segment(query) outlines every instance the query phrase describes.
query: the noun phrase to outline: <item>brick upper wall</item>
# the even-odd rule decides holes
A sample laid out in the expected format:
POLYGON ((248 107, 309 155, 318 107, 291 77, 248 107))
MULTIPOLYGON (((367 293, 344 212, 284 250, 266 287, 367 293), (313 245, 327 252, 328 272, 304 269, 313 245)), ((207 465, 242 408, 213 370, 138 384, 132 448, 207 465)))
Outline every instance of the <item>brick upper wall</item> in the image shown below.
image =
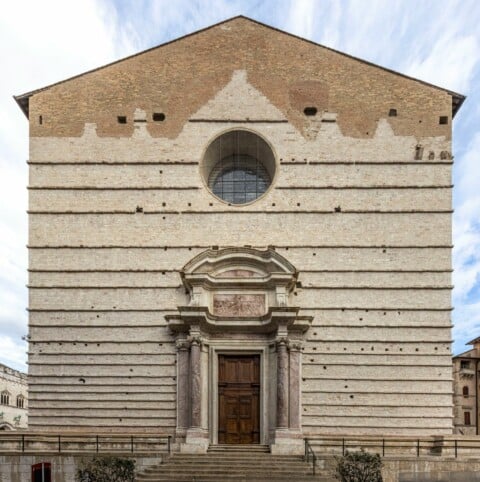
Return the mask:
POLYGON ((436 136, 451 136, 452 98, 448 92, 402 76, 244 18, 239 17, 124 60, 60 83, 31 95, 29 106, 31 136, 73 137, 82 135, 85 123, 96 123, 98 136, 131 136, 133 131, 133 112, 137 107, 147 111, 148 131, 152 137, 176 138, 189 118, 231 80, 234 70, 246 70, 249 82, 269 99, 304 136, 310 122, 302 110, 308 106, 315 106, 320 114, 325 111, 338 113, 337 122, 344 136, 362 138, 372 137, 379 119, 388 118, 395 135, 436 136), (162 122, 151 122, 153 112, 163 112, 167 118, 162 122), (119 124, 116 118, 120 115, 128 116, 128 124, 119 124), (439 125, 439 116, 448 116, 448 125, 439 125), (398 117, 387 117, 391 108, 397 109, 398 117))

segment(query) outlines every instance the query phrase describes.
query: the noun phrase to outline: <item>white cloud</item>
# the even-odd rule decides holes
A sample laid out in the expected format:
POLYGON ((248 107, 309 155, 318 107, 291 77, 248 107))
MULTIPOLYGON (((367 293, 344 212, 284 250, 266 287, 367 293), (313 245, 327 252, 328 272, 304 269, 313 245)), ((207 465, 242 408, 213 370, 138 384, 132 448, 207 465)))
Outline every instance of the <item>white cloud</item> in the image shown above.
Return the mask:
POLYGON ((447 34, 437 39, 432 49, 428 56, 424 58, 415 58, 405 72, 407 74, 434 84, 448 87, 450 89, 459 92, 465 92, 469 89, 472 78, 473 72, 479 61, 477 53, 480 47, 478 39, 473 35, 452 36, 447 34))
POLYGON ((308 39, 313 39, 314 30, 315 8, 320 5, 313 0, 296 0, 291 3, 290 11, 288 17, 289 18, 287 26, 287 30, 292 33, 308 39))
POLYGON ((454 282, 455 286, 454 298, 458 306, 469 301, 469 294, 480 282, 480 176, 474 174, 480 171, 479 157, 480 147, 480 132, 475 135, 464 153, 457 161, 457 175, 455 191, 455 199, 456 211, 454 219, 454 282))
POLYGON ((6 364, 6 365, 21 371, 26 371, 26 362, 25 364, 26 356, 27 345, 24 341, 19 342, 15 341, 9 336, 0 336, 0 350, 1 358, 0 362, 6 364))

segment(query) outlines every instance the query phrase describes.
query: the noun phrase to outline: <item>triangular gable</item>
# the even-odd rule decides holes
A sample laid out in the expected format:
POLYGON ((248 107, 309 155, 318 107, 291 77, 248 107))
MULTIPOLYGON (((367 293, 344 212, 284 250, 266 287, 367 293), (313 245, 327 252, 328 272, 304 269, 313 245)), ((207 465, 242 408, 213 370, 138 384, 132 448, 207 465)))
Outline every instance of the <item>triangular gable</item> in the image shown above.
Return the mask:
POLYGON ((245 16, 240 15, 223 21, 208 27, 170 41, 116 61, 55 83, 14 97, 16 101, 26 116, 29 117, 29 100, 31 96, 63 83, 85 76, 98 71, 143 55, 154 50, 163 48, 176 42, 180 42, 185 39, 230 23, 241 21, 246 21, 277 32, 283 35, 298 39, 308 43, 315 47, 338 54, 346 58, 354 60, 370 66, 410 80, 445 92, 452 96, 452 117, 456 114, 465 99, 463 95, 400 73, 392 70, 322 45, 287 32, 281 30, 245 16))

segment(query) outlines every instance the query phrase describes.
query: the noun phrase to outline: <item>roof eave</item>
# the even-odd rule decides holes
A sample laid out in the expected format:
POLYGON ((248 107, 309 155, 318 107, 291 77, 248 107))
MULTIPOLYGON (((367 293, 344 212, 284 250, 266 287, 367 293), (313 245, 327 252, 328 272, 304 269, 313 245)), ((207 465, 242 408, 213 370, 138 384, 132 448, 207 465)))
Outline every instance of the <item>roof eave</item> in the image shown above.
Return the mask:
POLYGON ((29 99, 32 94, 29 93, 21 95, 16 96, 12 96, 28 120, 29 118, 29 99))

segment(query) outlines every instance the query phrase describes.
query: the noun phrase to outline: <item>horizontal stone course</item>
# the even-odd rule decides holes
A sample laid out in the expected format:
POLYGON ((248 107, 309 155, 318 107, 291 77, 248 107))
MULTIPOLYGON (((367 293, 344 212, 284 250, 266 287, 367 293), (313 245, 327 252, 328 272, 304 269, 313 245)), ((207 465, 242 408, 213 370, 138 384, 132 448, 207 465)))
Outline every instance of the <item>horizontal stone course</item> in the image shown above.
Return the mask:
MULTIPOLYGON (((398 270, 451 270, 450 246, 438 247, 413 247, 418 244, 412 238, 410 247, 404 248, 387 246, 383 247, 379 244, 364 245, 345 247, 345 243, 337 247, 323 247, 314 239, 307 244, 304 239, 301 244, 286 246, 283 241, 275 250, 295 265, 300 274, 306 270, 379 270, 383 271, 398 270)), ((208 243, 197 247, 178 247, 182 241, 177 239, 173 246, 158 245, 154 247, 134 247, 130 244, 124 247, 86 248, 78 247, 57 249, 58 246, 65 246, 65 243, 52 245, 52 249, 40 248, 30 249, 30 269, 55 270, 114 270, 137 269, 180 270, 188 261, 209 247, 208 243)), ((113 245, 110 241, 106 246, 113 245)))
MULTIPOLYGON (((451 210, 451 188, 442 188, 426 187, 394 189, 324 189, 313 192, 309 189, 278 189, 274 188, 267 196, 245 208, 235 208, 235 212, 243 209, 259 211, 286 211, 332 210, 339 205, 342 210, 451 210)), ((189 191, 172 189, 166 190, 79 190, 57 189, 53 190, 31 189, 29 193, 29 209, 35 211, 135 211, 138 205, 145 211, 202 211, 223 210, 232 212, 232 208, 212 196, 203 189, 194 189, 189 191)))
POLYGON ((236 214, 234 224, 227 212, 200 217, 193 214, 161 214, 137 216, 88 214, 79 216, 69 215, 48 215, 36 214, 30 216, 30 229, 29 244, 36 246, 53 245, 109 245, 114 239, 116 245, 151 246, 175 245, 180 240, 188 239, 191 244, 201 243, 208 246, 227 245, 235 238, 237 245, 281 245, 286 239, 284 233, 288 233, 288 240, 290 245, 305 245, 307 238, 317 245, 354 245, 450 246, 451 239, 450 213, 376 214, 333 213, 325 214, 284 214, 272 217, 264 213, 253 214, 249 213, 236 214), (229 231, 217 230, 217 226, 229 226, 229 231))

